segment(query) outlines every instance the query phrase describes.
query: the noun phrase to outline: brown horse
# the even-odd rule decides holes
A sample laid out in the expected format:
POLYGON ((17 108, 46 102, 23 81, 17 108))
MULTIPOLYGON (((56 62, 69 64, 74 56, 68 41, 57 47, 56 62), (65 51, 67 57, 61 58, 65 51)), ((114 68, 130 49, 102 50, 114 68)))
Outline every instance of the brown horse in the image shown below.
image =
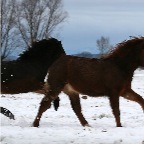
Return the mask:
POLYGON ((75 113, 83 126, 87 126, 88 124, 81 112, 79 93, 84 94, 95 97, 107 95, 109 99, 111 107, 116 121, 117 127, 121 127, 120 115, 119 104, 119 97, 121 96, 129 100, 137 102, 142 108, 144 111, 144 100, 141 96, 134 92, 131 88, 131 83, 134 71, 140 66, 144 67, 144 36, 139 38, 134 38, 123 42, 117 45, 117 47, 105 57, 99 59, 81 58, 73 56, 64 56, 59 59, 49 68, 48 75, 47 83, 45 85, 45 97, 42 99, 38 113, 32 126, 38 127, 40 119, 42 115, 51 105, 51 101, 55 100, 61 91, 62 91, 68 95, 70 99, 72 107, 75 113))
MULTIPOLYGON (((20 56, 17 60, 14 61, 2 62, 1 67, 1 93, 6 94, 13 94, 31 92, 41 92, 37 90, 43 89, 42 88, 44 84, 44 80, 47 73, 47 71, 51 64, 62 55, 66 53, 65 52, 62 46, 61 42, 54 38, 51 38, 47 40, 46 39, 36 42, 26 51, 22 54, 20 56)), ((53 104, 57 104, 57 102, 60 99, 56 99, 53 104)), ((4 114, 2 110, 1 113, 3 113, 4 114)))

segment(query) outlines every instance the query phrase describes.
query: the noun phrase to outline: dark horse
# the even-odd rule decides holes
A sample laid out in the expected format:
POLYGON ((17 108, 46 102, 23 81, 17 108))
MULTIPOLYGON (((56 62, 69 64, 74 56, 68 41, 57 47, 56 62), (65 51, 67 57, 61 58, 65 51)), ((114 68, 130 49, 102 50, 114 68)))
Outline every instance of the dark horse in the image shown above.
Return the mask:
POLYGON ((120 115, 119 104, 119 97, 121 96, 129 100, 137 102, 142 108, 144 111, 144 100, 141 96, 134 92, 131 88, 131 83, 134 71, 140 66, 144 67, 144 37, 134 38, 130 40, 122 42, 123 43, 118 44, 116 48, 107 56, 100 59, 81 58, 73 56, 64 56, 59 59, 49 68, 48 75, 47 83, 45 85, 45 97, 42 99, 38 113, 32 126, 39 127, 39 122, 43 113, 50 107, 51 101, 55 100, 61 91, 62 91, 68 95, 70 99, 72 107, 75 113, 83 126, 87 126, 89 122, 87 122, 82 114, 81 109, 79 94, 84 94, 95 97, 107 95, 109 99, 111 107, 116 121, 117 127, 121 127, 120 115))
MULTIPOLYGON (((61 42, 54 38, 52 38, 47 40, 45 39, 34 43, 31 48, 30 48, 22 54, 20 56, 17 60, 14 61, 2 62, 1 69, 1 92, 5 94, 14 94, 32 92, 41 92, 38 90, 42 89, 44 82, 45 77, 49 68, 51 64, 63 54, 65 54, 65 52, 62 46, 61 42)), ((56 104, 59 99, 56 99, 55 102, 56 104)), ((2 110, 1 113, 3 112, 2 110)))

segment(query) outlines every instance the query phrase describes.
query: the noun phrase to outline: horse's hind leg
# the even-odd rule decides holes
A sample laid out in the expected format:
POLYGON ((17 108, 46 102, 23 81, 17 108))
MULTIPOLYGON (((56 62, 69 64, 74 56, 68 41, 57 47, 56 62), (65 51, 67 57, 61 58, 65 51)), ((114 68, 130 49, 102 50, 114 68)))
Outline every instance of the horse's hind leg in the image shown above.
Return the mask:
POLYGON ((40 105, 37 116, 36 117, 33 123, 34 128, 35 127, 38 127, 39 125, 40 120, 43 113, 44 112, 51 107, 51 103, 56 97, 57 99, 57 97, 60 92, 54 93, 53 94, 51 90, 50 92, 48 92, 42 100, 40 104, 40 105))
POLYGON ((131 89, 128 89, 123 95, 122 93, 122 97, 123 97, 129 100, 134 101, 138 103, 139 103, 143 110, 144 112, 144 100, 141 96, 136 93, 131 89))
POLYGON ((81 106, 80 101, 79 94, 74 92, 70 92, 64 91, 64 93, 66 93, 69 97, 71 104, 72 108, 74 111, 80 122, 83 126, 89 126, 88 122, 86 121, 81 111, 81 106))

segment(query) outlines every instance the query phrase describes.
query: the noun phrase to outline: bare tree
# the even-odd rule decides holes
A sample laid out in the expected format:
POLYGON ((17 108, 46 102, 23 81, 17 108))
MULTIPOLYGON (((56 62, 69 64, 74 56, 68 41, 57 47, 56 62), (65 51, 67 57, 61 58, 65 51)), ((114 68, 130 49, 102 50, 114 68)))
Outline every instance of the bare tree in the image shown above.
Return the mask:
POLYGON ((23 48, 30 47, 35 40, 39 40, 50 37, 53 33, 53 32, 57 30, 58 26, 63 23, 66 19, 68 15, 66 14, 68 13, 63 10, 63 7, 62 0, 19 0, 21 1, 13 0, 1 0, 0 4, 1 18, 0 16, 1 26, 1 54, 1 58, 2 60, 6 58, 13 52, 15 52, 15 48, 23 48))
POLYGON ((15 49, 17 47, 16 45, 17 41, 16 43, 16 37, 15 20, 15 5, 16 1, 14 0, 1 0, 1 15, 0 19, 1 23, 1 60, 3 60, 11 54, 14 48, 15 49))
POLYGON ((21 35, 21 37, 25 43, 27 47, 30 47, 35 40, 38 40, 50 37, 57 27, 66 20, 67 16, 67 12, 63 11, 63 7, 62 0, 22 0, 17 6, 17 16, 16 14, 17 22, 17 28, 18 28, 21 35))
POLYGON ((101 36, 101 38, 96 41, 98 50, 100 51, 101 56, 102 56, 109 50, 113 47, 110 43, 110 41, 108 37, 105 37, 101 36))

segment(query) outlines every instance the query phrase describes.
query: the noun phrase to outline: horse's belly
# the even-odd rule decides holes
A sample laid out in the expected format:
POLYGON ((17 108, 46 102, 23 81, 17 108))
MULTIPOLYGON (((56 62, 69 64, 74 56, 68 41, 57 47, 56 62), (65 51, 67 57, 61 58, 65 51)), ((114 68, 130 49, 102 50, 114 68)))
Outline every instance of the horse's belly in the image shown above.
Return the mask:
POLYGON ((74 90, 82 94, 88 95, 91 96, 102 96, 111 94, 112 90, 117 89, 119 89, 122 85, 121 79, 116 77, 114 77, 115 79, 111 78, 114 76, 112 76, 106 79, 105 76, 101 77, 101 76, 97 77, 93 77, 88 79, 89 78, 80 78, 80 77, 75 79, 71 79, 69 82, 71 86, 72 86, 74 90))
POLYGON ((107 89, 105 89, 104 84, 103 82, 93 81, 88 81, 80 80, 81 79, 73 81, 69 81, 69 83, 67 89, 68 87, 70 91, 76 92, 78 93, 87 95, 92 96, 102 96, 106 94, 107 94, 107 89))
POLYGON ((114 89, 119 89, 123 84, 124 79, 123 78, 120 71, 119 70, 116 66, 108 63, 97 64, 90 67, 89 65, 81 65, 84 66, 79 68, 75 68, 76 63, 74 64, 68 72, 68 81, 74 89, 80 93, 93 96, 97 96, 110 95, 114 89), (107 66, 104 65, 108 64, 107 65, 107 66))

